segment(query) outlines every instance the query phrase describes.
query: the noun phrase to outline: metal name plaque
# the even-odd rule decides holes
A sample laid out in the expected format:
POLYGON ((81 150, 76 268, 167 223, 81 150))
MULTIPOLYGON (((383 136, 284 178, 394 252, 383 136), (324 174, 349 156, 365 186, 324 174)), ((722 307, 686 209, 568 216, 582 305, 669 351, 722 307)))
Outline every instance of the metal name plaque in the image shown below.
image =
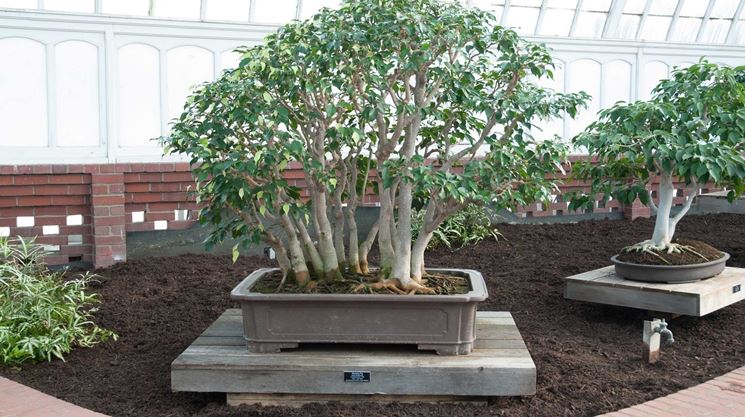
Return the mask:
POLYGON ((344 371, 344 382, 371 382, 371 371, 344 371))
POLYGON ((732 292, 735 293, 737 293, 741 291, 741 285, 739 284, 734 286, 733 287, 732 292))

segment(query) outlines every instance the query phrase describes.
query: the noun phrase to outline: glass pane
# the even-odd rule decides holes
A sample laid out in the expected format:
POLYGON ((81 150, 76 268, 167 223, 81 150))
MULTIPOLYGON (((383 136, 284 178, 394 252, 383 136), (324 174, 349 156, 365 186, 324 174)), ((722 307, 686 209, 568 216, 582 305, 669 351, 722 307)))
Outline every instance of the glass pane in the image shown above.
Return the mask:
POLYGON ((540 7, 542 3, 542 0, 512 0, 511 2, 511 6, 517 6, 536 7, 540 7))
POLYGON ((594 0, 590 1, 584 1, 582 8, 583 10, 592 11, 608 12, 611 4, 611 0, 594 0))
POLYGON ((185 19, 196 20, 200 18, 200 14, 201 0, 154 0, 153 16, 169 18, 185 19))
POLYGON ((661 41, 665 40, 671 19, 670 17, 648 16, 642 28, 640 36, 642 40, 657 41, 661 41))
POLYGON ((492 12, 498 20, 501 19, 502 12, 504 7, 501 5, 505 2, 502 1, 484 0, 472 0, 471 5, 480 9, 483 10, 492 12))
POLYGON ((86 42, 76 41, 69 41, 58 44, 55 49, 56 105, 57 114, 56 119, 57 145, 62 146, 95 146, 99 144, 98 56, 98 51, 95 46, 86 42))
POLYGON ((94 0, 44 0, 44 8, 47 10, 74 12, 89 13, 93 13, 95 9, 94 0))
POLYGON ((147 16, 149 11, 149 0, 102 0, 101 11, 105 14, 131 15, 138 16, 147 16))
POLYGON ((738 22, 734 32, 734 40, 733 42, 737 44, 745 44, 745 21, 742 21, 742 20, 738 22))
POLYGON ((155 48, 141 44, 130 44, 119 49, 118 54, 118 141, 120 146, 156 146, 156 142, 149 140, 160 136, 160 102, 159 79, 159 53, 155 48))
POLYGON ((698 18, 679 18, 676 22, 671 37, 670 41, 687 42, 691 42, 695 41, 699 30, 702 19, 698 18))
POLYGON ((581 111, 576 118, 569 120, 569 132, 572 137, 581 131, 590 123, 595 119, 596 114, 599 109, 600 83, 600 64, 595 61, 587 59, 581 59, 570 64, 569 79, 569 92, 575 92, 584 91, 590 95, 591 99, 586 110, 581 111))
POLYGON ((730 27, 732 21, 723 19, 715 19, 713 20, 709 20, 706 26, 705 26, 702 38, 702 41, 708 43, 724 43, 730 27))
POLYGON ((296 0, 256 0, 254 21, 260 23, 272 23, 276 24, 281 23, 285 23, 295 18, 297 4, 296 0))
POLYGON ((602 90, 602 107, 607 108, 619 101, 629 102, 631 98, 631 66, 628 62, 621 60, 617 60, 604 64, 603 69, 604 72, 602 90))
POLYGON ((579 0, 547 0, 547 7, 552 8, 577 9, 576 8, 578 1, 579 0))
POLYGON ((32 9, 36 9, 38 5, 38 0, 0 0, 0 8, 9 8, 32 9))
POLYGON ((303 0, 301 10, 301 19, 307 19, 313 15, 323 7, 338 8, 342 0, 303 0))
POLYGON ((711 13, 710 17, 715 18, 721 18, 732 19, 739 3, 739 0, 716 0, 716 2, 711 13))
POLYGON ((0 60, 0 146, 46 146, 48 142, 47 122, 46 65, 45 48, 43 44, 24 38, 6 38, 0 40, 0 56, 13 58, 0 60))
POLYGON ((535 30, 539 9, 537 8, 515 7, 510 7, 508 11, 506 26, 514 28, 519 32, 523 34, 533 34, 535 30))
MULTIPOLYGON (((649 14, 656 15, 666 15, 670 16, 673 14, 678 3, 678 0, 652 0, 650 5, 649 14)), ((708 3, 708 0, 692 0, 698 2, 704 2, 708 3)))
POLYGON ((640 20, 640 16, 632 15, 622 15, 619 21, 616 37, 623 39, 635 39, 637 33, 638 27, 640 20))
POLYGON ((574 36, 581 37, 599 38, 602 34, 607 14, 594 12, 583 12, 580 13, 575 31, 574 36))
POLYGON ((177 117, 182 113, 187 96, 192 92, 194 86, 213 79, 213 54, 209 51, 202 48, 190 46, 182 46, 167 52, 168 107, 169 119, 177 117))
POLYGON ((659 81, 668 77, 668 65, 659 61, 652 61, 645 64, 643 68, 642 79, 642 88, 640 92, 640 99, 645 100, 649 99, 651 96, 651 92, 655 86, 659 83, 659 81))
POLYGON ((573 10, 561 9, 546 9, 539 35, 568 36, 573 18, 575 13, 573 10))
POLYGON ((680 15, 688 17, 703 17, 708 6, 709 2, 708 0, 684 0, 680 15))
POLYGON ((647 0, 626 0, 623 12, 629 14, 642 14, 646 5, 647 0))
POLYGON ((249 9, 249 0, 207 0, 206 7, 206 12, 205 19, 210 20, 235 21, 248 21, 249 9))

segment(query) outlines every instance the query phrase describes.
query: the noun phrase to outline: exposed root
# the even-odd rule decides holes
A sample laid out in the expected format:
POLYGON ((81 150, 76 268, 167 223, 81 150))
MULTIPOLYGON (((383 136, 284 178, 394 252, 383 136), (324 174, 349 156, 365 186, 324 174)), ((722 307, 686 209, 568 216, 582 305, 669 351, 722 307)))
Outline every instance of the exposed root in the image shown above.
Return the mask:
POLYGON ((435 291, 427 287, 412 280, 406 285, 402 285, 398 279, 387 279, 371 283, 362 283, 356 286, 353 290, 355 294, 365 289, 376 290, 380 290, 385 289, 397 294, 406 295, 412 295, 417 293, 428 294, 435 294, 435 291))
POLYGON ((647 240, 628 246, 622 249, 623 252, 631 252, 646 253, 658 258, 666 264, 671 264, 668 260, 663 257, 660 253, 674 254, 678 254, 686 252, 690 253, 699 257, 706 261, 711 261, 708 258, 696 251, 694 247, 671 242, 660 244, 656 244, 651 240, 647 240))

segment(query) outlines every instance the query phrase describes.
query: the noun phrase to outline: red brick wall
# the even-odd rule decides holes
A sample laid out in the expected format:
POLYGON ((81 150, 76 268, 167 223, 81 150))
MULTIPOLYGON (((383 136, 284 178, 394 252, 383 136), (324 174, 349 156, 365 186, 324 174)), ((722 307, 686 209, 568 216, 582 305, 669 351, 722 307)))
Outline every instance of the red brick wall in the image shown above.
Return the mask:
MULTIPOLYGON (((188 163, 127 163, 123 164, 41 165, 0 166, 0 234, 6 233, 12 236, 37 237, 37 242, 59 249, 49 254, 46 259, 49 264, 61 264, 79 260, 92 263, 97 266, 104 266, 126 259, 126 232, 149 231, 164 227, 168 230, 188 229, 197 220, 197 206, 191 193, 194 186, 188 163), (21 227, 17 224, 19 216, 33 216, 33 226, 21 227), (68 225, 68 216, 82 215, 82 225, 68 225), (58 234, 44 234, 44 226, 59 226, 58 234), (186 210, 186 219, 177 220, 175 210, 186 210), (143 221, 132 221, 141 213, 143 221)), ((568 214, 567 205, 558 194, 556 201, 546 206, 535 204, 519 208, 515 214, 520 217, 548 217, 568 214)), ((622 211, 627 218, 649 216, 649 209, 638 203, 624 208, 614 200, 603 206, 594 208, 594 214, 622 211)), ((289 170, 286 175, 291 184, 301 187, 305 186, 304 174, 299 170, 289 170)), ((587 184, 569 181, 564 176, 560 176, 565 182, 561 187, 562 192, 572 189, 589 189, 587 184)), ((683 184, 675 204, 682 204, 684 199, 683 184)), ((371 205, 375 202, 375 195, 367 195, 364 202, 371 205)))

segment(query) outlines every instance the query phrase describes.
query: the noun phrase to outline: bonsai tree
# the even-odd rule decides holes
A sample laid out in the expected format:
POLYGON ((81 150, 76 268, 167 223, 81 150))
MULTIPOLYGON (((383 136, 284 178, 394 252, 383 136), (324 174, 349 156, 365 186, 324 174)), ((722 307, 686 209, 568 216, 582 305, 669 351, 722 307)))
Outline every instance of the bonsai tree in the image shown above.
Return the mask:
POLYGON ((550 176, 565 160, 566 146, 558 141, 536 139, 531 134, 535 121, 575 113, 588 97, 584 94, 558 94, 536 86, 535 79, 552 76, 552 59, 544 47, 523 41, 515 32, 496 25, 494 15, 453 2, 430 0, 346 1, 339 10, 324 9, 308 21, 290 23, 266 38, 262 45, 241 49, 243 58, 238 68, 195 90, 166 142, 169 151, 190 154, 197 180, 197 194, 202 205, 201 220, 215 227, 207 243, 214 244, 229 236, 238 240, 233 256, 238 256, 239 246, 264 242, 274 249, 283 274, 310 292, 319 281, 341 280, 344 273, 369 274, 367 256, 377 236, 380 264, 369 286, 399 292, 431 292, 423 282, 424 252, 438 225, 468 204, 491 204, 498 208, 536 201, 556 192, 550 176), (380 203, 379 219, 368 235, 359 237, 354 214, 363 197, 374 191, 380 203), (425 211, 421 232, 412 240, 412 206, 415 196, 420 199, 425 211), (290 169, 302 170, 303 180, 287 180, 290 169))
MULTIPOLYGON (((728 189, 727 198, 731 201, 743 192, 745 175, 745 67, 734 68, 716 65, 703 60, 688 68, 675 70, 669 79, 662 81, 654 88, 651 100, 631 103, 620 103, 599 113, 599 119, 574 139, 575 145, 586 147, 590 156, 596 160, 576 165, 575 170, 581 179, 592 178, 591 196, 601 192, 606 200, 611 196, 625 203, 631 203, 637 198, 656 213, 655 227, 651 238, 623 250, 649 253, 659 257, 655 252, 679 253, 686 251, 697 254, 693 248, 673 242, 676 226, 689 210, 702 185, 712 183, 728 189), (687 188, 684 205, 673 215, 676 182, 683 182, 687 188), (650 194, 650 189, 658 180, 657 204, 650 194)), ((569 208, 591 207, 595 200, 584 194, 574 198, 569 208)))

